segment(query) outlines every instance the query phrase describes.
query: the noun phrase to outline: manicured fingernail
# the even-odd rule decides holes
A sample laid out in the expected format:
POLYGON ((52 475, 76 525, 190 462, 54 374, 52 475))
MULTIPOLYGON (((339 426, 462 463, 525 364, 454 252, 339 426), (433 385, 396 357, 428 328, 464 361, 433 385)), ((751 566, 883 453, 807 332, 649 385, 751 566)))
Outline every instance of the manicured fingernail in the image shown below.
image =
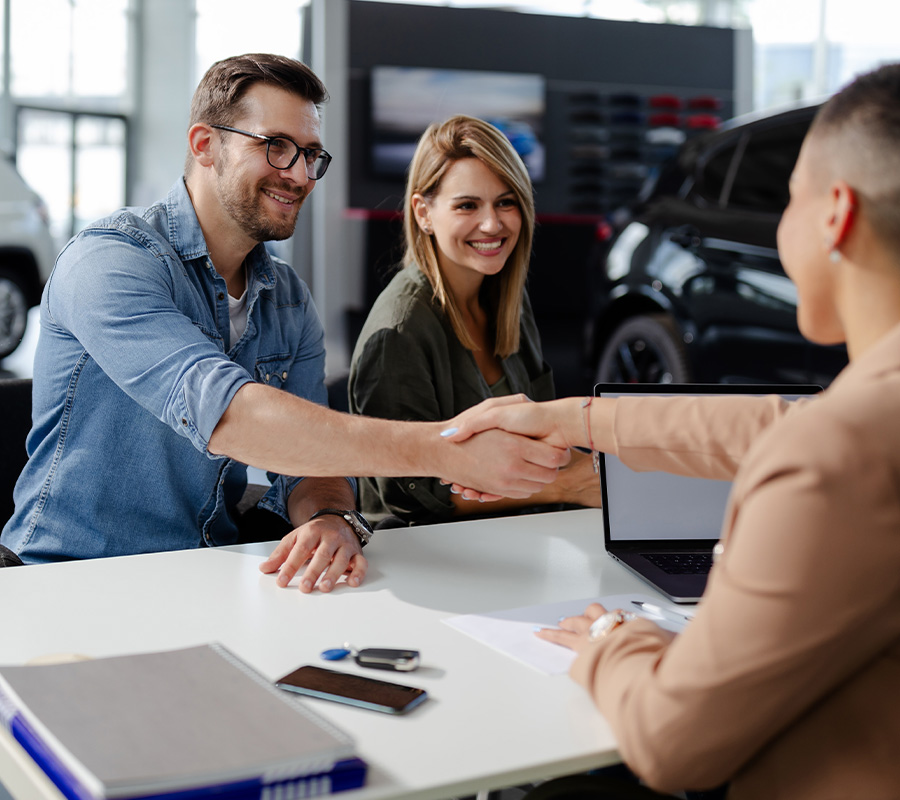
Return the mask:
POLYGON ((352 586, 359 586, 360 582, 359 578, 354 576, 349 578, 347 582, 352 586))
POLYGON ((331 590, 332 586, 332 582, 326 578, 325 580, 321 581, 320 585, 320 589, 326 592, 331 590))
POLYGON ((533 632, 539 632, 543 630, 544 629, 543 626, 537 625, 533 626, 533 632))
POLYGON ((457 495, 461 493, 456 489, 451 486, 450 490, 452 494, 456 494, 457 495))
POLYGON ((479 502, 483 503, 485 502, 484 498, 480 497, 478 499, 479 502))
POLYGON ((303 580, 302 582, 302 586, 303 590, 308 592, 312 590, 312 582, 308 580, 303 580))
POLYGON ((441 437, 449 437, 453 435, 458 432, 458 427, 452 427, 444 430, 440 433, 441 437))
POLYGON ((559 616, 558 622, 561 622, 566 619, 566 616, 561 616, 560 618, 559 616))

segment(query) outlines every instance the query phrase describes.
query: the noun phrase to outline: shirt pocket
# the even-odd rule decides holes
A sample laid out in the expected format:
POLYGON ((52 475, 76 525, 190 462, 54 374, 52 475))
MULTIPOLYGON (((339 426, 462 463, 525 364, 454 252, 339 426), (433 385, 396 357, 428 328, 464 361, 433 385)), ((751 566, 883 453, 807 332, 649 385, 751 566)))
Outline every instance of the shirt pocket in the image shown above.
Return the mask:
POLYGON ((255 376, 257 381, 277 388, 282 388, 288 381, 293 364, 292 359, 286 356, 270 356, 272 357, 261 358, 256 361, 255 370, 255 376))

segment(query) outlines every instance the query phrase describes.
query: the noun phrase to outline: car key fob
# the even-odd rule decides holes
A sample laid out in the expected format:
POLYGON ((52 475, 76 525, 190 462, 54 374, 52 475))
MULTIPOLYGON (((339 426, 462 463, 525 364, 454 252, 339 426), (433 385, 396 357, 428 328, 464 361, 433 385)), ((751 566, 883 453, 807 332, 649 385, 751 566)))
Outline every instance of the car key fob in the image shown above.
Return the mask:
POLYGON ((364 667, 400 671, 413 671, 419 666, 420 656, 419 651, 406 649, 372 648, 366 648, 356 652, 354 656, 356 663, 364 667))
POLYGON ((383 648, 365 648, 359 651, 349 643, 345 643, 343 648, 335 648, 323 651, 320 656, 324 659, 333 661, 342 659, 352 655, 357 664, 364 667, 397 671, 413 671, 419 666, 420 654, 418 650, 383 648))

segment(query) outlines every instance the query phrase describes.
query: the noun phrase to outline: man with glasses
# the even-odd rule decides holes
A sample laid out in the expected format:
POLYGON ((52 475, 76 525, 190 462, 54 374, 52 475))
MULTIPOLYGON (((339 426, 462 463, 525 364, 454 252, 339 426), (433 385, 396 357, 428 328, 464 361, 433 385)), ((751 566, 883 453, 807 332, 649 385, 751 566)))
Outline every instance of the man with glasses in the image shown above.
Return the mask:
POLYGON ((192 102, 185 173, 162 202, 145 209, 128 208, 87 227, 63 249, 41 303, 41 333, 35 359, 33 428, 28 443, 30 457, 15 490, 16 509, 1 538, 28 563, 227 544, 240 540, 238 506, 247 486, 246 464, 269 470, 272 485, 259 504, 284 522, 284 531, 257 530, 254 539, 285 538, 262 567, 285 586, 303 566, 300 589, 330 591, 343 575, 351 587, 361 583, 368 565, 361 551, 371 532, 356 511, 354 480, 341 475, 436 475, 492 493, 525 496, 552 480, 565 455, 545 445, 496 431, 458 446, 440 438, 441 425, 401 423, 350 416, 325 409, 323 330, 308 289, 287 264, 269 255, 263 243, 292 236, 300 207, 332 160, 320 141, 319 109, 328 97, 322 82, 302 63, 278 56, 259 54, 230 58, 213 65, 201 81, 192 102))

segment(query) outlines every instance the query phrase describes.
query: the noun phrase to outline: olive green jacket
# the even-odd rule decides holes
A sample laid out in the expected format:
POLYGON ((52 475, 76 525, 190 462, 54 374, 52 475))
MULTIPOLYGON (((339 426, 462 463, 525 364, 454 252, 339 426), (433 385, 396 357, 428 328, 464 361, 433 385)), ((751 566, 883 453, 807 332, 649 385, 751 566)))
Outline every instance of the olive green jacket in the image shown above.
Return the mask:
MULTIPOLYGON (((352 412, 382 418, 418 421, 443 421, 493 395, 472 354, 458 340, 448 320, 432 300, 432 288, 427 278, 417 267, 407 267, 398 272, 376 301, 364 325, 353 354, 349 384, 349 404, 352 412)), ((367 478, 360 481, 361 508, 375 519, 391 513, 409 522, 428 523, 448 520, 454 511, 448 488, 432 477, 410 477, 402 478, 367 478)), ((543 361, 539 336, 527 294, 522 299, 520 350, 500 362, 511 393, 524 393, 537 402, 555 398, 551 368, 543 361)))

